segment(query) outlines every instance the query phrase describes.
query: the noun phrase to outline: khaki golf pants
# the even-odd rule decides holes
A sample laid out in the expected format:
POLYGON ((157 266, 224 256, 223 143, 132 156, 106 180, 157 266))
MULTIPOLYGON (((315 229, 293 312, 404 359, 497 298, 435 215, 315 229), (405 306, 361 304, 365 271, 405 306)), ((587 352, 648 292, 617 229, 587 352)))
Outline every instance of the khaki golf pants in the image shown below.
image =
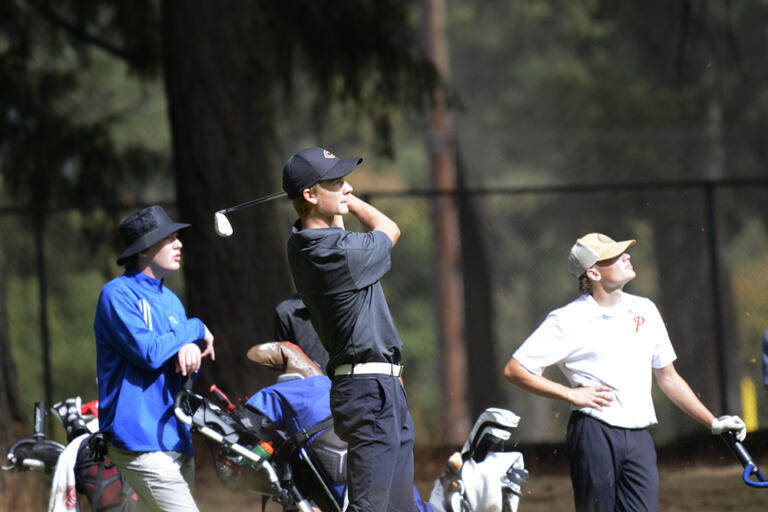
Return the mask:
POLYGON ((108 447, 108 456, 119 468, 138 496, 136 512, 197 512, 198 510, 191 492, 194 480, 194 460, 191 455, 174 452, 134 452, 116 448, 110 443, 108 447))

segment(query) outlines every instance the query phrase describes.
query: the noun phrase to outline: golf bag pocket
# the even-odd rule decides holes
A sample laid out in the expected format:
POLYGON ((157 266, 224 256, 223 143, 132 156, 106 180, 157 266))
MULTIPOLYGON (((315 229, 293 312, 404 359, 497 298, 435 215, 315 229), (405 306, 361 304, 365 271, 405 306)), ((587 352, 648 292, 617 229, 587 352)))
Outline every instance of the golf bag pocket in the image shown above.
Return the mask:
POLYGON ((284 431, 300 463, 294 468, 296 479, 305 494, 319 503, 321 493, 338 502, 342 502, 346 477, 346 459, 347 445, 335 434, 329 400, 331 382, 325 375, 310 377, 284 381, 260 390, 249 399, 246 406, 267 416, 280 430, 284 431))
POLYGON ((120 510, 124 511, 133 509, 137 499, 135 493, 119 469, 106 455, 106 442, 101 432, 91 435, 80 444, 74 469, 76 474, 77 491, 86 496, 92 511, 120 510))
POLYGON ((320 434, 311 440, 309 453, 322 468, 330 484, 334 487, 344 485, 346 478, 346 466, 347 444, 336 435, 332 427, 326 429, 320 434))

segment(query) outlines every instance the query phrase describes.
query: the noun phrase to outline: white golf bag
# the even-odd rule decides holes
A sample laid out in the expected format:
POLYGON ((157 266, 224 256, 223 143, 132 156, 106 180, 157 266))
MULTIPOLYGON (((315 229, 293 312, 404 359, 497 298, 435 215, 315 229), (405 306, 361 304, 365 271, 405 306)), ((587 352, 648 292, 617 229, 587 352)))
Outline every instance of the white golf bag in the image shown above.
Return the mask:
POLYGON ((521 494, 521 483, 528 481, 528 473, 524 466, 523 455, 518 451, 510 451, 512 430, 517 427, 520 417, 508 410, 497 408, 488 408, 478 418, 466 442, 460 452, 453 453, 447 462, 448 470, 436 479, 428 503, 435 512, 517 512, 521 494))

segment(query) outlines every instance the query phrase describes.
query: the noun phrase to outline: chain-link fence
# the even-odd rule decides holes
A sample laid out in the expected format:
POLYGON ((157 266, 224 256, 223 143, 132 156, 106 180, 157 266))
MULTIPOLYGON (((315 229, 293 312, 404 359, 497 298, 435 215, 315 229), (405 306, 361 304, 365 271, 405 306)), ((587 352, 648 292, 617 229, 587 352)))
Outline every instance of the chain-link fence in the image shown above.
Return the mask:
MULTIPOLYGON (((458 194, 462 218, 472 217, 473 223, 462 222, 465 296, 469 298, 466 331, 470 386, 485 386, 468 393, 473 401, 474 412, 492 404, 509 408, 523 416, 520 433, 525 440, 561 440, 569 412, 566 403, 537 398, 504 382, 500 372, 511 354, 551 311, 578 296, 577 280, 568 274, 566 260, 570 247, 578 236, 595 230, 619 239, 636 238, 639 243, 630 250, 638 276, 625 290, 654 299, 664 318, 678 356, 676 367, 716 415, 727 413, 741 414, 753 429, 764 425, 768 418, 761 363, 761 342, 768 323, 768 235, 762 198, 768 182, 748 181, 637 184, 465 191, 458 194), (471 363, 473 351, 492 351, 484 367, 471 363), (483 331, 483 322, 491 323, 492 343, 475 334, 483 331), (487 373, 494 375, 490 385, 487 373)), ((435 328, 432 239, 428 221, 433 190, 370 195, 375 204, 399 221, 404 234, 395 252, 392 272, 387 277, 388 296, 406 346, 407 364, 417 368, 406 377, 414 413, 426 439, 438 439, 437 412, 441 404, 439 348, 435 328)), ((659 423, 654 435, 661 443, 701 428, 658 393, 656 404, 659 423)), ((552 368, 547 375, 562 381, 558 371, 552 368)))
MULTIPOLYGON (((734 413, 742 415, 754 429, 768 424, 766 393, 762 383, 761 342, 768 325, 768 232, 762 198, 768 181, 644 185, 464 191, 457 195, 462 221, 464 289, 468 314, 466 328, 469 394, 473 412, 492 405, 510 408, 522 416, 521 440, 561 440, 568 414, 567 404, 532 396, 504 382, 500 372, 511 354, 550 311, 577 297, 577 281, 567 273, 566 256, 576 237, 591 231, 605 232, 618 239, 637 238, 638 244, 630 250, 638 276, 626 290, 653 299, 661 311, 678 355, 677 368, 715 414, 734 413)), ((90 396, 85 390, 95 390, 95 349, 92 336, 92 322, 97 296, 113 256, 106 248, 97 250, 85 240, 72 245, 82 219, 73 209, 46 216, 43 232, 28 228, 36 224, 25 211, 5 210, 0 217, 10 333, 23 398, 30 403, 45 396, 44 334, 48 332, 49 359, 57 394, 90 396), (47 310, 40 311, 42 293, 48 293, 47 310), (48 263, 42 267, 36 262, 42 253, 48 263), (44 236, 44 254, 39 251, 40 236, 44 236)), ((437 324, 432 218, 433 190, 369 194, 368 199, 398 222, 403 234, 393 254, 393 266, 383 285, 405 346, 406 382, 419 443, 433 443, 441 437, 439 420, 443 397, 437 324)), ((699 428, 660 395, 655 401, 660 422, 655 434, 660 443, 699 428)), ((172 288, 181 291, 180 275, 173 275, 172 288)), ((561 379, 555 369, 546 375, 561 379)))

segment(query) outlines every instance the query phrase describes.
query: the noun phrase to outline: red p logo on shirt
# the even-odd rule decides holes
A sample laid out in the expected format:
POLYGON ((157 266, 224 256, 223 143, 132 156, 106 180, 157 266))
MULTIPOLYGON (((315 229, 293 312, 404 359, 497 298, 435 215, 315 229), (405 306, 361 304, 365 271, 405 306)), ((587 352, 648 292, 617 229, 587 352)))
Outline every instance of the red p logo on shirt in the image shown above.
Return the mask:
POLYGON ((641 316, 636 316, 635 315, 634 320, 636 326, 635 333, 639 332, 639 327, 645 323, 645 318, 641 316))

